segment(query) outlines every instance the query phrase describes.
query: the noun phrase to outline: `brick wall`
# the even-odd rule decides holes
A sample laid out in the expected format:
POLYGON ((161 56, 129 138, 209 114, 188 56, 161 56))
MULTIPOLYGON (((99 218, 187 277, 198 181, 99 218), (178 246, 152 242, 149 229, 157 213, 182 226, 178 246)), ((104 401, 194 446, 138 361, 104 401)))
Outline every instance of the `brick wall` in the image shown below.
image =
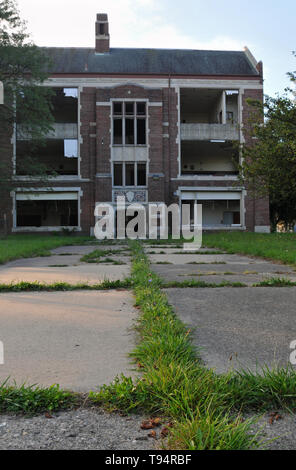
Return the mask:
MULTIPOLYGON (((81 202, 81 224, 83 233, 89 233, 94 224, 94 213, 95 202, 112 202, 111 153, 111 99, 147 99, 151 105, 147 108, 149 128, 148 136, 149 162, 148 197, 150 202, 158 202, 163 201, 168 204, 178 201, 178 196, 174 195, 179 186, 231 186, 231 181, 213 181, 175 180, 178 176, 179 169, 178 120, 178 95, 168 79, 168 86, 162 89, 141 87, 131 83, 121 86, 102 88, 93 86, 83 88, 80 95, 81 108, 80 113, 80 133, 81 137, 80 150, 80 168, 82 181, 63 182, 61 181, 53 183, 53 187, 80 187, 84 193, 81 202)), ((248 230, 254 230, 255 226, 269 226, 269 204, 267 199, 254 201, 248 193, 245 200, 246 214, 246 225, 248 230)), ((253 111, 247 103, 248 98, 259 99, 263 97, 261 90, 246 89, 242 97, 244 132, 245 139, 247 143, 251 142, 248 132, 248 121, 253 111)), ((11 199, 8 193, 2 200, 2 205, 8 214, 10 227, 12 223, 11 209, 12 211, 11 199)), ((11 162, 12 156, 12 147, 8 139, 1 144, 1 150, 5 148, 7 162, 11 162)), ((19 186, 26 187, 21 182, 19 186)))
MULTIPOLYGON (((246 215, 246 228, 250 231, 254 231, 256 226, 270 226, 269 203, 269 198, 263 198, 255 200, 253 196, 248 193, 248 187, 247 190, 247 194, 245 199, 246 215)), ((256 110, 246 102, 249 99, 263 101, 263 90, 245 89, 242 99, 242 107, 243 131, 246 145, 252 145, 252 139, 249 132, 250 130, 250 121, 256 117, 256 110)))

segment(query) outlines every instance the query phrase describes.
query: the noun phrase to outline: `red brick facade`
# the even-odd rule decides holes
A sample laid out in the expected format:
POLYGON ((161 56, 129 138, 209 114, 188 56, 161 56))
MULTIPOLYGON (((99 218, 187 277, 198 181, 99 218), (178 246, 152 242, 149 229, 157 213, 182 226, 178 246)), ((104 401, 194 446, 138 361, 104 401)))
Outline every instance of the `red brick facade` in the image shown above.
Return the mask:
MULTIPOLYGON (((252 111, 247 102, 248 98, 263 100, 262 79, 262 64, 258 63, 259 75, 240 77, 225 76, 165 75, 161 74, 147 75, 114 74, 110 75, 86 74, 52 73, 53 86, 77 86, 79 91, 79 105, 78 140, 80 147, 80 174, 70 179, 60 177, 58 181, 52 181, 52 188, 70 188, 80 190, 80 232, 90 234, 95 223, 94 214, 95 204, 101 202, 113 203, 112 186, 112 100, 144 100, 147 104, 147 120, 148 124, 147 145, 147 196, 146 203, 152 202, 179 203, 180 188, 222 188, 236 187, 237 182, 230 178, 190 178, 180 175, 180 89, 186 80, 185 87, 199 88, 199 80, 202 88, 206 88, 204 81, 209 78, 209 87, 215 87, 214 80, 218 90, 233 88, 238 89, 241 97, 240 110, 245 142, 250 143, 248 135, 248 121, 252 111), (192 79, 192 85, 187 83, 192 79)), ((243 202, 244 214, 244 223, 241 228, 249 230, 267 230, 269 225, 269 200, 253 200, 246 189, 243 202)), ((98 15, 96 26, 96 54, 109 54, 109 31, 106 15, 98 15)), ((8 194, 2 200, 2 212, 6 214, 10 231, 14 229, 13 224, 13 195, 8 194)), ((5 150, 7 161, 12 163, 13 147, 8 138, 5 143, 5 150)), ((16 184, 18 188, 34 187, 34 183, 21 180, 16 184)))

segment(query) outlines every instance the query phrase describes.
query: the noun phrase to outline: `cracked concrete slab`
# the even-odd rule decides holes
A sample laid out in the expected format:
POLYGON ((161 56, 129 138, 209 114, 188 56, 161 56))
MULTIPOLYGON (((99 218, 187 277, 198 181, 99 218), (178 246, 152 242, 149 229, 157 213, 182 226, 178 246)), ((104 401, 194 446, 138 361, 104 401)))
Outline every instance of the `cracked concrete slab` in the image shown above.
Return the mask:
POLYGON ((0 365, 0 377, 1 383, 9 376, 19 384, 25 383, 47 386, 57 383, 63 388, 81 392, 95 390, 101 385, 110 383, 119 374, 133 375, 133 366, 128 356, 134 346, 134 336, 131 328, 137 313, 133 306, 133 298, 130 292, 113 290, 109 291, 89 292, 81 291, 69 292, 0 294, 1 320, 0 338, 4 345, 4 365, 0 365))
POLYGON ((285 366, 289 365, 290 344, 296 337, 295 307, 296 301, 296 288, 254 288, 248 287, 246 288, 216 288, 166 289, 167 296, 181 320, 191 327, 196 328, 193 334, 193 340, 196 347, 201 348, 201 357, 209 367, 215 368, 218 373, 225 372, 232 368, 249 367, 256 371, 256 364, 272 366, 276 364, 285 366))
POLYGON ((249 367, 255 371, 257 362, 262 365, 266 364, 271 366, 277 363, 285 366, 289 364, 290 344, 296 337, 296 323, 294 319, 296 292, 296 287, 251 287, 254 283, 273 278, 278 278, 296 281, 295 267, 253 257, 226 254, 216 255, 195 255, 166 253, 165 255, 157 254, 149 255, 153 270, 165 281, 179 281, 194 280, 217 284, 224 282, 239 282, 249 286, 244 288, 225 287, 221 288, 171 288, 166 290, 170 302, 181 319, 191 327, 196 329, 193 335, 193 341, 197 348, 201 347, 201 357, 209 367, 214 367, 219 374, 233 368, 249 367), (155 264, 164 260, 174 264, 155 264), (207 264, 187 264, 193 262, 207 264))
MULTIPOLYGON (((85 282, 94 284, 102 282, 105 280, 122 280, 130 275, 130 259, 128 255, 119 253, 106 255, 108 257, 126 264, 119 265, 96 263, 86 263, 81 261, 81 257, 94 251, 97 247, 89 246, 70 246, 68 247, 62 247, 52 250, 52 256, 20 259, 9 262, 4 265, 0 266, 0 283, 6 283, 26 281, 27 282, 43 282, 47 283, 62 282, 74 283, 85 282), (69 253, 64 256, 59 256, 62 254, 69 253)), ((103 251, 111 248, 108 246, 103 246, 103 251)), ((116 250, 115 246, 112 246, 112 250, 116 250)))
MULTIPOLYGON (((153 254, 149 255, 152 263, 155 263, 159 261, 165 262, 169 262, 176 265, 181 264, 185 264, 194 262, 197 263, 224 263, 244 265, 249 266, 249 265, 264 264, 264 261, 254 258, 250 258, 245 256, 233 255, 229 254, 213 255, 204 255, 190 254, 185 252, 184 254, 153 254)), ((268 262, 265 263, 268 264, 268 262)))

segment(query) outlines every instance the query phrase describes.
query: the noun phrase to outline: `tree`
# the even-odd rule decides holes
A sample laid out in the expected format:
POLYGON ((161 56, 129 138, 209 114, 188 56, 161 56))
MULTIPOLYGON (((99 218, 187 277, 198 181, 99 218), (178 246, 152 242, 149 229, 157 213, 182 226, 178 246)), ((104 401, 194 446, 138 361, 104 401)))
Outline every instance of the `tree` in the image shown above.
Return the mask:
POLYGON ((32 156, 37 147, 44 144, 45 137, 51 129, 53 118, 51 112, 51 92, 49 88, 41 86, 48 77, 47 71, 50 67, 50 63, 43 51, 33 44, 27 31, 25 22, 21 20, 15 0, 0 0, 0 80, 4 85, 4 104, 0 106, 0 191, 7 191, 14 183, 12 173, 11 140, 15 123, 17 133, 22 133, 30 142, 25 156, 17 163, 21 173, 31 175, 44 180, 47 174, 45 166, 40 164, 37 159, 32 156))
MULTIPOLYGON (((260 197, 269 196, 270 202, 271 221, 274 228, 278 222, 283 221, 287 227, 295 224, 296 218, 296 103, 292 89, 287 88, 283 96, 271 97, 266 96, 264 104, 250 99, 248 105, 253 107, 254 113, 248 129, 252 138, 252 144, 242 146, 242 163, 239 168, 241 183, 243 180, 249 191, 255 196, 260 197)), ((290 80, 295 83, 295 73, 289 73, 290 80)))

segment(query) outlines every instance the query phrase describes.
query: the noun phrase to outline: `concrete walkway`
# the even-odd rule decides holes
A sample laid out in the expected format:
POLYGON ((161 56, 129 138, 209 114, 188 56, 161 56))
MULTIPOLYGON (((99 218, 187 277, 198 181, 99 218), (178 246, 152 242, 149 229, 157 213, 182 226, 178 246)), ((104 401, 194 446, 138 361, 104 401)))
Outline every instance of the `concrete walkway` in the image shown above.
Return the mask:
MULTIPOLYGON (((194 328, 193 341, 197 348, 201 348, 200 354, 205 363, 220 373, 225 372, 232 368, 239 369, 247 366, 255 371, 258 364, 272 366, 278 364, 285 366, 289 363, 291 341, 296 340, 296 323, 295 319, 296 287, 252 287, 253 284, 266 279, 281 278, 296 280, 296 273, 292 267, 245 256, 222 254, 177 254, 172 250, 158 247, 159 251, 166 252, 150 255, 153 270, 166 281, 182 281, 191 279, 214 283, 227 282, 240 282, 249 286, 242 288, 229 287, 219 288, 173 288, 165 290, 170 302, 179 316, 185 323, 194 328), (160 262, 173 263, 171 264, 155 264, 160 262)), ((148 247, 145 252, 158 251, 154 248, 148 247)))
MULTIPOLYGON (((111 256, 114 261, 119 261, 125 264, 119 265, 115 265, 108 263, 93 264, 80 261, 83 256, 99 248, 101 250, 118 250, 116 249, 124 250, 124 246, 113 246, 104 245, 100 246, 73 246, 57 248, 51 251, 51 256, 33 258, 19 259, 0 266, 0 283, 5 283, 25 281, 30 282, 38 281, 41 282, 61 282, 76 283, 80 282, 99 283, 106 279, 113 280, 121 280, 128 276, 130 272, 130 259, 126 251, 111 256)), ((110 258, 109 254, 106 254, 106 258, 110 258)))
MULTIPOLYGON (((76 391, 85 392, 96 389, 101 385, 110 383, 119 374, 132 375, 132 364, 128 356, 134 345, 132 326, 137 313, 133 306, 134 300, 131 292, 111 290, 109 291, 37 292, 25 292, 0 294, 0 339, 3 343, 5 364, 0 366, 0 381, 5 380, 9 376, 19 384, 24 382, 46 386, 57 383, 62 387, 76 391)), ((80 261, 81 255, 93 251, 96 247, 73 247, 54 249, 51 257, 19 260, 3 265, 0 270, 0 282, 21 281, 42 281, 46 282, 61 281, 72 282, 87 281, 92 283, 105 279, 121 279, 130 274, 129 257, 124 255, 127 265, 89 264, 80 261), (67 264, 68 268, 50 268, 49 265, 58 263, 67 264)))

